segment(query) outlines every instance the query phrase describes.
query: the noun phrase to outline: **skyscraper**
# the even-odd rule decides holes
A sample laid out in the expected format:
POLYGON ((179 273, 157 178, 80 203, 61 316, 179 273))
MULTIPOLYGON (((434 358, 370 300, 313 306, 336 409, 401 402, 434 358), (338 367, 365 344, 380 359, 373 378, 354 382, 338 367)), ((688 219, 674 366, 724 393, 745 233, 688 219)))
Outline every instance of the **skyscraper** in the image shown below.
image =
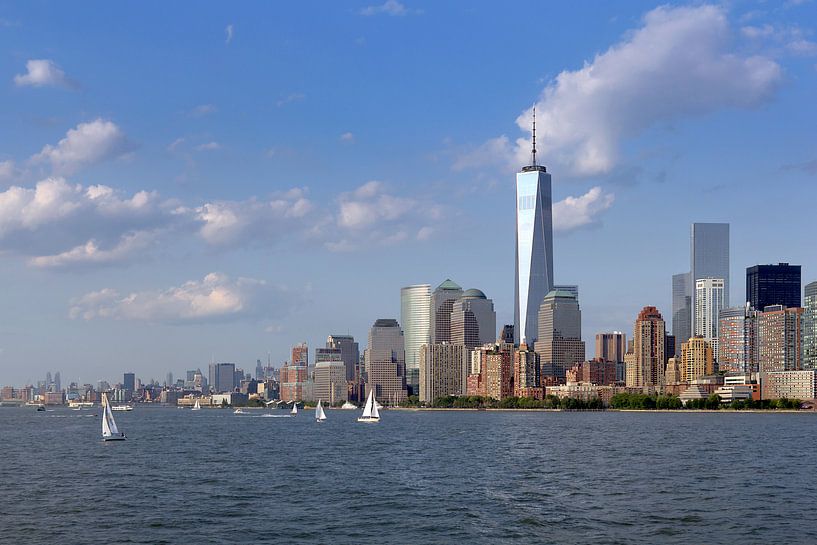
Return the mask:
POLYGON ((758 356, 757 352, 758 344, 757 318, 758 312, 748 303, 741 307, 734 307, 721 310, 719 317, 718 350, 718 361, 719 371, 749 373, 758 371, 758 356))
POLYGON ((704 376, 711 375, 715 373, 712 348, 709 342, 702 338, 697 336, 689 339, 687 342, 682 343, 680 367, 681 373, 681 381, 689 382, 704 376))
POLYGON ((454 302, 460 298, 463 294, 462 288, 450 279, 447 279, 437 287, 431 295, 430 318, 430 343, 434 343, 451 342, 451 314, 453 310, 454 302))
POLYGON ((633 352, 625 355, 626 369, 626 387, 655 388, 662 386, 664 380, 665 350, 665 323, 660 313, 656 307, 648 306, 642 309, 635 322, 633 340, 633 352))
POLYGON ((691 323, 691 302, 692 300, 690 282, 691 272, 672 275, 672 333, 676 339, 676 347, 675 356, 680 356, 680 345, 692 336, 691 323))
POLYGON ((496 328, 496 314, 492 300, 488 299, 482 291, 475 289, 469 289, 464 292, 462 297, 454 302, 451 315, 451 343, 464 345, 469 348, 480 346, 494 341, 497 333, 496 328))
POLYGON ((401 288, 401 321, 404 331, 406 375, 406 381, 413 395, 417 395, 419 386, 419 378, 420 350, 423 345, 430 342, 430 324, 431 288, 430 284, 419 284, 401 288))
POLYGON ((292 347, 291 354, 291 365, 299 365, 308 366, 308 346, 306 342, 303 342, 299 344, 292 347))
POLYGON ((437 343, 424 345, 421 350, 419 398, 424 402, 432 402, 439 397, 451 395, 464 395, 466 390, 467 363, 470 352, 463 344, 437 343))
POLYGON ((369 331, 368 346, 364 353, 365 367, 367 375, 366 394, 370 391, 374 391, 376 398, 386 402, 400 402, 406 398, 404 336, 396 319, 377 319, 369 331))
POLYGON ((539 308, 544 298, 553 288, 553 250, 551 177, 544 166, 537 165, 535 141, 535 112, 534 110, 532 165, 523 167, 516 177, 516 217, 515 250, 514 339, 516 344, 525 343, 532 347, 538 336, 538 316, 539 308))
POLYGON ((598 333, 596 336, 596 341, 595 358, 603 362, 616 362, 616 380, 621 381, 625 381, 624 359, 627 349, 626 334, 619 332, 612 332, 610 333, 598 333))
POLYGON ((360 357, 359 348, 358 344, 351 335, 329 335, 326 342, 326 348, 340 349, 341 360, 344 363, 346 380, 350 381, 354 380, 356 368, 360 357))
POLYGON ((746 298, 756 310, 763 311, 767 305, 782 305, 788 307, 801 307, 801 266, 784 263, 780 263, 776 265, 757 265, 746 269, 746 298))
POLYGON ((123 380, 123 388, 128 391, 133 392, 135 389, 135 373, 124 373, 123 380))
POLYGON ((784 371, 802 370, 802 326, 803 308, 787 308, 781 305, 771 305, 758 314, 759 372, 784 371))
POLYGON ((811 282, 805 286, 804 293, 803 334, 803 365, 804 369, 817 369, 817 282, 811 282))
POLYGON ((729 223, 692 223, 691 230, 690 265, 691 274, 689 288, 691 292, 691 332, 696 331, 694 311, 696 304, 695 284, 697 280, 704 278, 719 278, 724 280, 724 295, 723 308, 729 307, 730 265, 729 223))
POLYGON ((212 391, 216 393, 228 392, 232 392, 236 385, 235 381, 236 377, 235 363, 211 363, 209 367, 209 384, 212 391))
POLYGON ((696 281, 695 288, 696 292, 695 323, 695 335, 704 338, 712 349, 714 359, 718 362, 718 344, 719 314, 722 309, 726 307, 724 303, 725 298, 723 278, 704 278, 696 281))
POLYGON ((539 329, 534 348, 539 357, 543 376, 551 376, 560 381, 564 381, 566 372, 573 364, 585 361, 585 345, 581 338, 581 313, 577 299, 570 292, 554 290, 548 293, 541 304, 538 315, 538 325, 539 329))

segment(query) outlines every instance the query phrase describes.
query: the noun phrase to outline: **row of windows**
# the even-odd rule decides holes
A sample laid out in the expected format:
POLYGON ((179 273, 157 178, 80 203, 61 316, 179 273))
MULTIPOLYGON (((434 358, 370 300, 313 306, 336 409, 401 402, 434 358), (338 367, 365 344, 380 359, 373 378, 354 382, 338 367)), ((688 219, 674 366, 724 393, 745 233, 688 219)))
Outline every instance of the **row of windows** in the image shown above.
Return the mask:
POLYGON ((520 196, 518 199, 518 210, 529 210, 535 208, 535 203, 536 195, 529 195, 527 196, 520 196))

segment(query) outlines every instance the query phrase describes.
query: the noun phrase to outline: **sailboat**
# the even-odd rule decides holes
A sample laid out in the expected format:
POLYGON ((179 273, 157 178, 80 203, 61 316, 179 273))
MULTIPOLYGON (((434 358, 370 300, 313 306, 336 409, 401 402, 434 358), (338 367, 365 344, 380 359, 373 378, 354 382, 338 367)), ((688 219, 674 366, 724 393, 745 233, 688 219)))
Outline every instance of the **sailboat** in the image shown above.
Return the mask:
POLYGON ((201 410, 199 399, 197 397, 194 407, 191 409, 196 411, 198 410, 201 410))
POLYGON ((110 441, 125 440, 125 434, 119 431, 115 422, 106 393, 102 393, 102 403, 104 410, 102 422, 102 435, 103 441, 110 441))
POLYGON ((293 402, 293 406, 290 412, 290 416, 297 416, 298 413, 297 402, 293 402))
POLYGON ((377 404, 374 398, 374 390, 371 389, 365 405, 362 416, 357 419, 358 422, 371 423, 379 422, 380 418, 377 404))
POLYGON ((317 405, 315 414, 316 422, 322 422, 326 420, 327 418, 323 409, 321 400, 319 400, 318 405, 317 405))

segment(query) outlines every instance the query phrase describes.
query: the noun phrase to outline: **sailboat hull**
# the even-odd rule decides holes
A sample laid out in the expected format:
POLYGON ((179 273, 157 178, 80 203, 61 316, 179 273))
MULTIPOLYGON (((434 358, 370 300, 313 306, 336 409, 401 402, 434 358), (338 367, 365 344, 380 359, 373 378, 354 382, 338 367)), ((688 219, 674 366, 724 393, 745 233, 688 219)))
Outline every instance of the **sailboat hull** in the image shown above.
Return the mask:
POLYGON ((356 422, 369 423, 378 423, 380 420, 380 418, 370 417, 359 417, 356 422))
POLYGON ((123 441, 126 439, 124 435, 120 435, 122 436, 116 436, 104 437, 102 438, 103 442, 116 441, 123 441))

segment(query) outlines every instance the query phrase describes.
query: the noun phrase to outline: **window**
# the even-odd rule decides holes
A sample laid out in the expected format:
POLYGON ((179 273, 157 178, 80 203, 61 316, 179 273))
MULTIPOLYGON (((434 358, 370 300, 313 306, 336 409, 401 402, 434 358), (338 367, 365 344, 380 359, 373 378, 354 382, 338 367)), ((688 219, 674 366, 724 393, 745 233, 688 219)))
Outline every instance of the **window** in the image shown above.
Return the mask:
POLYGON ((518 199, 518 210, 529 210, 534 208, 536 196, 534 195, 528 195, 526 196, 520 196, 518 199))

